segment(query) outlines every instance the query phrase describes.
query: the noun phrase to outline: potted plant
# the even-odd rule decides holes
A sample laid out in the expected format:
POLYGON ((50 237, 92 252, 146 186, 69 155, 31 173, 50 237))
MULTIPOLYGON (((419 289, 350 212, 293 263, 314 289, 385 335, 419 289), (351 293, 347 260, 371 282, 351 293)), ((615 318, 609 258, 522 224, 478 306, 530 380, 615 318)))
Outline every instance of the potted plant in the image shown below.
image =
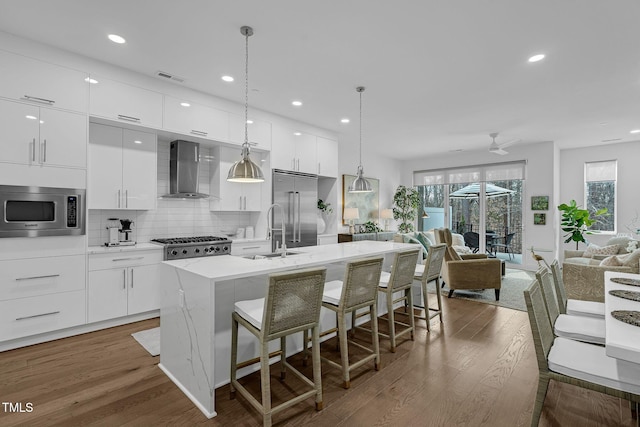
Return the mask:
POLYGON ((370 220, 362 224, 362 232, 367 233, 373 233, 382 232, 383 230, 377 224, 370 220))
POLYGON ((320 234, 324 233, 326 230, 327 222, 324 217, 332 213, 334 209, 331 207, 331 203, 325 203, 322 199, 318 199, 317 203, 317 207, 319 214, 317 220, 317 233, 320 234))
MULTIPOLYGON (((578 206, 577 205, 575 200, 571 200, 569 204, 564 203, 558 206, 558 209, 562 212, 561 223, 561 228, 566 234, 562 237, 566 237, 565 244, 575 240, 577 251, 579 242, 588 243, 584 237, 585 234, 592 234, 595 232, 587 229, 597 221, 597 218, 592 218, 589 211, 578 206)), ((601 216, 607 214, 607 208, 597 210, 594 214, 594 217, 601 216)))
POLYGON ((420 197, 418 192, 415 188, 410 188, 400 185, 397 189, 393 199, 394 203, 393 211, 394 219, 401 221, 398 227, 398 232, 402 233, 406 233, 414 231, 414 222, 417 216, 418 209, 420 205, 420 197))

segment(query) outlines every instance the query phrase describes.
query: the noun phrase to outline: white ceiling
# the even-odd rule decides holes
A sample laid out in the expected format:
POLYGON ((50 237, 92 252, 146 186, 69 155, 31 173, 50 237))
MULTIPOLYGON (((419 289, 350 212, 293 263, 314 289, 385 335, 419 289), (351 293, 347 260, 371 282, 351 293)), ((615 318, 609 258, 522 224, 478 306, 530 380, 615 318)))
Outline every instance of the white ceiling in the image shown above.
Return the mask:
POLYGON ((250 106, 343 133, 345 142, 358 144, 358 95, 354 88, 363 84, 363 146, 402 160, 459 149, 488 150, 491 132, 500 132, 497 143, 518 139, 526 142, 555 141, 563 148, 601 144, 603 140, 636 141, 630 130, 640 128, 640 2, 636 0, 394 0, 303 1, 299 0, 108 0, 2 0, 0 7, 1 30, 151 75, 160 70, 185 78, 185 86, 239 102, 244 100, 244 38, 238 29, 243 25, 253 26, 255 33, 250 39, 250 106), (125 36, 127 44, 118 46, 105 38, 109 32, 125 36), (534 53, 545 53, 545 60, 532 64, 526 61, 534 53), (228 85, 219 78, 226 73, 236 77, 236 82, 228 85), (304 101, 303 107, 291 107, 294 98, 304 101), (340 124, 342 116, 352 119, 349 125, 340 124))

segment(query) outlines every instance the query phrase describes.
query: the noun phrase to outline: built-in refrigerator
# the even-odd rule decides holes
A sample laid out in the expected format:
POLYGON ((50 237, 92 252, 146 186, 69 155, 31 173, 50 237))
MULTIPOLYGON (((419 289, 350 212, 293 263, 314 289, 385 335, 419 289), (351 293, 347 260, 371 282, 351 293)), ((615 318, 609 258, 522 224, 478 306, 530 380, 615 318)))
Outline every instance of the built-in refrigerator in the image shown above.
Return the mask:
MULTIPOLYGON (((317 245, 317 176, 308 174, 273 169, 273 187, 272 196, 273 203, 280 205, 284 214, 285 238, 287 248, 317 245)), ((282 214, 280 209, 273 209, 272 221, 271 226, 273 230, 272 235, 272 251, 276 251, 276 242, 282 242, 281 223, 282 214)))

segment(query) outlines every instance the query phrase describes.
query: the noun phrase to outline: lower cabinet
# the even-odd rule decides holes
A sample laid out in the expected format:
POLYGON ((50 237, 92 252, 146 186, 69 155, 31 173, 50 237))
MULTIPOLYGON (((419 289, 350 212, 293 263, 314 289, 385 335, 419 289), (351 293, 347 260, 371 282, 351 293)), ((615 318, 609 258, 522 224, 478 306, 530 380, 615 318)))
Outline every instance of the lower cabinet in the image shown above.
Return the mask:
POLYGON ((131 252, 125 257, 121 253, 117 255, 93 254, 89 257, 90 270, 88 280, 88 306, 87 311, 89 323, 111 319, 158 309, 160 308, 160 295, 158 265, 162 258, 162 251, 155 251, 144 255, 131 252), (104 269, 92 269, 92 265, 97 268, 109 265, 108 261, 118 266, 104 269))
POLYGON ((263 254, 270 253, 272 244, 270 240, 257 240, 259 241, 232 242, 231 251, 231 255, 237 256, 250 255, 263 254))

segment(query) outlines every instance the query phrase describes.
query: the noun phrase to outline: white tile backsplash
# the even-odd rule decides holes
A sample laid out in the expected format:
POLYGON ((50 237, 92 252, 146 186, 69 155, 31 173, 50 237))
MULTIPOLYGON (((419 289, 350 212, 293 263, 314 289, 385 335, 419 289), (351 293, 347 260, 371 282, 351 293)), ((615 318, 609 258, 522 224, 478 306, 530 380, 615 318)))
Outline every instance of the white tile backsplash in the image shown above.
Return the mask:
MULTIPOLYGON (((137 242, 148 242, 154 238, 207 235, 221 235, 225 232, 234 231, 238 228, 256 224, 259 213, 243 212, 209 212, 209 199, 186 200, 158 198, 156 210, 89 210, 88 221, 88 238, 90 246, 99 246, 108 241, 108 233, 106 225, 109 218, 129 219, 133 221, 131 239, 137 242)), ((169 193, 169 141, 158 141, 158 178, 157 185, 158 197, 169 193)), ((204 160, 200 162, 199 179, 199 191, 210 195, 209 169, 210 164, 209 160, 204 160)), ((201 145, 201 156, 205 159, 211 159, 211 148, 201 145)))

